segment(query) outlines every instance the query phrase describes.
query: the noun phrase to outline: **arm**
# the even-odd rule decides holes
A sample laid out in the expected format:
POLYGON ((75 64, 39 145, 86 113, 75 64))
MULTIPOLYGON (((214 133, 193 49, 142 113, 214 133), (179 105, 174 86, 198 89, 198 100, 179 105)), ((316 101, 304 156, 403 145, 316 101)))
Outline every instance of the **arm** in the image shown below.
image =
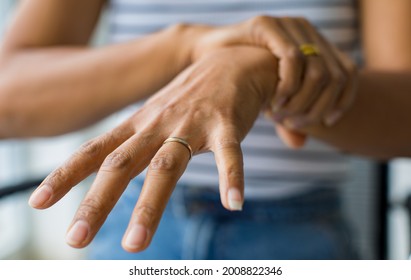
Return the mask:
POLYGON ((348 152, 379 158, 389 158, 401 156, 411 156, 411 131, 408 127, 411 117, 411 37, 409 33, 411 26, 411 2, 407 0, 394 1, 384 0, 362 0, 362 8, 363 42, 366 61, 364 68, 359 71, 357 97, 351 108, 343 118, 333 127, 329 128, 319 125, 303 129, 306 133, 348 152))
MULTIPOLYGON (((195 153, 214 151, 219 174, 221 199, 224 206, 231 210, 240 210, 243 199, 243 174, 240 142, 251 127, 260 110, 270 97, 266 95, 276 88, 277 62, 265 51, 260 49, 238 48, 218 51, 191 66, 166 87, 153 96, 142 108, 121 125, 109 132, 87 143, 64 164, 51 173, 33 194, 30 199, 31 206, 42 209, 50 207, 64 196, 73 187, 93 172, 98 171, 96 179, 78 210, 68 232, 68 243, 75 247, 83 247, 90 243, 130 180, 148 166, 148 171, 141 195, 132 216, 123 243, 124 249, 134 252, 140 251, 147 247, 154 234, 166 204, 175 184, 184 171, 189 159, 186 148, 178 143, 162 145, 163 141, 172 135, 185 138, 192 147, 195 153)), ((376 140, 364 134, 365 141, 353 133, 362 133, 366 127, 373 127, 375 133, 383 139, 386 134, 368 115, 379 117, 378 104, 372 102, 371 96, 372 90, 390 93, 393 86, 375 89, 371 88, 378 78, 375 73, 365 70, 360 76, 360 96, 348 116, 344 118, 333 129, 315 125, 306 131, 322 139, 351 150, 360 149, 362 140, 365 146, 372 146, 376 155, 382 145, 376 140), (374 81, 367 81, 367 75, 371 76, 374 81)), ((396 84, 404 91, 410 87, 401 75, 393 76, 383 73, 385 79, 393 79, 389 83, 396 84), (401 79, 402 83, 397 83, 394 79, 401 79)), ((387 117, 395 116, 397 112, 392 112, 387 117)), ((382 95, 378 98, 388 98, 388 94, 382 95)))
POLYGON ((95 49, 86 46, 104 3, 102 0, 81 1, 77 0, 66 1, 39 0, 22 2, 13 24, 7 34, 0 52, 0 138, 59 134, 86 126, 117 110, 154 92, 172 79, 175 75, 189 64, 190 54, 186 51, 190 46, 189 42, 194 36, 181 26, 170 28, 147 37, 124 44, 95 49))
MULTIPOLYGON (((37 0, 35 1, 23 1, 0 50, 0 138, 17 137, 46 136, 64 133, 84 127, 110 114, 127 105, 150 95, 168 82, 178 73, 194 60, 215 49, 228 46, 246 44, 264 47, 270 50, 279 60, 280 69, 279 74, 280 78, 274 100, 285 100, 295 95, 300 96, 302 92, 310 92, 313 85, 299 83, 304 60, 295 41, 291 35, 299 19, 277 18, 260 16, 238 24, 216 28, 201 26, 187 26, 179 25, 132 42, 92 50, 86 45, 106 0, 91 0, 86 2, 78 0, 67 1, 37 0)), ((297 135, 298 146, 302 145, 305 138, 286 130, 281 134, 286 143, 292 143, 293 136, 297 135)), ((320 95, 317 89, 311 92, 315 99, 320 95)), ((304 102, 299 102, 297 108, 304 107, 304 102)), ((302 94, 303 98, 310 98, 310 94, 302 94)), ((306 71, 314 67, 305 67, 306 71)), ((315 119, 321 119, 321 114, 315 119)), ((325 92, 324 96, 331 96, 325 92)))

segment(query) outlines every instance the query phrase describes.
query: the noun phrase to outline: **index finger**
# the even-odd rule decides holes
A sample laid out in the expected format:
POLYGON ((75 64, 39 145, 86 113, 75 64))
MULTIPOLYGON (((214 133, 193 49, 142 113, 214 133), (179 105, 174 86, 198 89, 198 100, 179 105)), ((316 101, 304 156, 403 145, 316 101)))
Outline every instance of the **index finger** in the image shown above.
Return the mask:
POLYGON ((131 133, 129 129, 119 126, 119 127, 82 145, 79 150, 72 155, 66 162, 51 173, 32 194, 29 200, 29 205, 34 208, 43 209, 51 206, 59 200, 75 186, 86 178, 99 167, 107 155, 128 138, 131 133))
POLYGON ((263 17, 264 20, 261 24, 261 40, 263 40, 265 47, 269 49, 279 60, 279 80, 273 101, 273 111, 278 111, 299 88, 301 83, 301 77, 304 66, 304 58, 297 44, 284 27, 282 21, 287 19, 280 19, 280 20, 270 17, 263 17))

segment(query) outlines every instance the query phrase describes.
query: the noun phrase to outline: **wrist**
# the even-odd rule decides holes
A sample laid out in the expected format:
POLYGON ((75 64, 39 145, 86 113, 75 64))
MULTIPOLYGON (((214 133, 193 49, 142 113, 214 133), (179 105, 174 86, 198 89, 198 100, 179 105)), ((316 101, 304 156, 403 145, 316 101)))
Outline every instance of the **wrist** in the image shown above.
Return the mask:
POLYGON ((166 29, 166 31, 176 43, 176 51, 178 60, 180 64, 187 66, 193 63, 198 60, 201 55, 199 53, 201 49, 202 39, 214 29, 213 27, 205 25, 199 25, 179 23, 172 26, 166 29))
POLYGON ((237 86, 247 90, 243 92, 258 94, 263 109, 270 101, 277 85, 278 79, 278 60, 268 51, 262 48, 247 46, 232 46, 234 47, 220 48, 204 53, 200 59, 212 64, 214 64, 215 69, 214 73, 221 73, 221 78, 223 77, 230 76, 237 86))

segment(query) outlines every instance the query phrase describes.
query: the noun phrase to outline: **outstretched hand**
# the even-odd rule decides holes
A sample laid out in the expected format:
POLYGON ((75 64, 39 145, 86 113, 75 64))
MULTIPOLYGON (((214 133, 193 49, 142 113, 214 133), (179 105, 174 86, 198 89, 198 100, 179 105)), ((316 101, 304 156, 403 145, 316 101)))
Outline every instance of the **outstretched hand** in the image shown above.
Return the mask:
POLYGON ((51 206, 62 198, 72 188, 91 174, 97 172, 96 178, 77 211, 67 234, 68 245, 79 248, 89 245, 132 178, 136 176, 148 167, 147 173, 143 188, 123 239, 122 245, 127 251, 136 252, 143 250, 149 245, 158 225, 164 209, 177 182, 185 170, 190 158, 190 154, 186 146, 177 142, 162 143, 170 137, 179 137, 188 143, 194 155, 210 151, 214 153, 219 175, 219 186, 222 204, 229 210, 241 210, 243 202, 244 184, 243 164, 240 143, 246 135, 276 86, 277 60, 267 50, 250 47, 234 47, 215 51, 202 58, 183 72, 174 80, 145 103, 145 105, 132 116, 113 130, 85 144, 62 165, 49 175, 33 194, 29 202, 32 207, 43 209, 51 206))

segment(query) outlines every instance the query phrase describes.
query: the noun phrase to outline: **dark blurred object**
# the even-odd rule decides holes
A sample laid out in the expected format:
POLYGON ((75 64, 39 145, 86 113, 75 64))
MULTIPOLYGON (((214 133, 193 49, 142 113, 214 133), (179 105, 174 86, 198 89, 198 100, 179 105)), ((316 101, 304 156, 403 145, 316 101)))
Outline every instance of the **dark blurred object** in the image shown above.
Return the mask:
POLYGON ((389 238, 388 233, 388 212, 390 208, 388 197, 389 197, 389 166, 386 162, 384 163, 377 163, 377 188, 376 192, 378 193, 377 212, 377 217, 379 217, 379 220, 377 228, 377 242, 378 254, 377 259, 382 260, 388 260, 388 242, 389 238))
POLYGON ((40 185, 44 178, 40 178, 42 179, 34 179, 26 181, 16 184, 5 186, 0 186, 0 199, 1 199, 7 196, 26 191, 40 185))

